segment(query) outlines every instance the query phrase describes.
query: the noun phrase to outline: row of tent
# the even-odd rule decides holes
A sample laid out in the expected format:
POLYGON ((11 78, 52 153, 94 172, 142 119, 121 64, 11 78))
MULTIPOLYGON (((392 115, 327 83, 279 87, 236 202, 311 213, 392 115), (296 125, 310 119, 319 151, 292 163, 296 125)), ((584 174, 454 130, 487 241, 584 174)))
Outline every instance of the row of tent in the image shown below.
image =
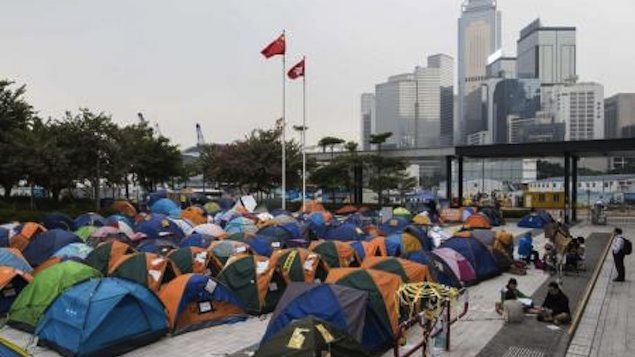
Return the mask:
POLYGON ((273 311, 294 284, 312 285, 316 281, 337 284, 364 291, 372 298, 368 305, 368 330, 357 340, 367 349, 385 348, 390 342, 399 317, 394 311, 394 287, 406 282, 434 281, 457 287, 473 284, 498 274, 510 266, 513 237, 508 233, 491 231, 485 215, 475 214, 466 229, 436 247, 425 231, 430 221, 417 224, 427 215, 394 215, 388 222, 374 226, 362 218, 371 213, 355 211, 343 217, 317 208, 295 217, 286 211, 255 214, 239 208, 220 210, 212 217, 205 208, 194 206, 180 212, 180 219, 159 212, 127 216, 123 214, 104 218, 95 214, 87 214, 71 220, 58 213, 38 223, 0 225, 0 242, 9 247, 0 250, 0 276, 2 283, 2 313, 8 313, 9 324, 37 334, 42 342, 64 354, 83 355, 102 346, 110 346, 115 351, 124 351, 152 341, 168 332, 179 333, 216 324, 239 321, 247 317, 273 311), (85 340, 64 338, 70 331, 55 335, 70 311, 77 315, 77 326, 95 324, 94 329, 85 340), (144 320, 157 322, 118 331, 110 342, 95 342, 100 331, 128 325, 125 320, 131 316, 155 316, 144 320), (113 306, 103 311, 93 310, 90 299, 105 298, 109 290, 121 292, 112 298, 113 306), (152 306, 124 313, 124 301, 146 301, 152 306), (196 212, 206 219, 198 225, 183 217, 184 212, 196 212), (68 307, 80 295, 86 305, 84 310, 72 312, 68 307), (97 316, 112 316, 111 326, 97 316))

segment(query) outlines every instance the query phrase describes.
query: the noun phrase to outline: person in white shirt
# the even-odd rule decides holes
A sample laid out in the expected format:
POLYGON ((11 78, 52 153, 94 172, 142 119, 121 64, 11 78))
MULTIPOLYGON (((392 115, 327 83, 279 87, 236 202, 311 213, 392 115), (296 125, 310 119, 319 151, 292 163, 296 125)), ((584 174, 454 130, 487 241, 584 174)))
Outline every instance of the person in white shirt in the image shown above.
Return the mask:
POLYGON ((623 233, 621 228, 615 228, 613 236, 612 249, 615 265, 618 275, 613 281, 616 282, 621 282, 625 281, 624 252, 624 240, 623 233))

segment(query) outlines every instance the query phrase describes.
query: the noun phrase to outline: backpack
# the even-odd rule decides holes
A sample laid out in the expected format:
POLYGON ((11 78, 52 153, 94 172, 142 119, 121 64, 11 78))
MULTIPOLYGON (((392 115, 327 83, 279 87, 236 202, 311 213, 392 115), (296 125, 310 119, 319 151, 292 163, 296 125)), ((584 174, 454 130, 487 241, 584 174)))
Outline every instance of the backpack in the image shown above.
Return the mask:
POLYGON ((624 242, 623 248, 622 249, 622 253, 623 251, 624 255, 630 255, 632 252, 632 245, 631 241, 625 238, 623 238, 624 242))

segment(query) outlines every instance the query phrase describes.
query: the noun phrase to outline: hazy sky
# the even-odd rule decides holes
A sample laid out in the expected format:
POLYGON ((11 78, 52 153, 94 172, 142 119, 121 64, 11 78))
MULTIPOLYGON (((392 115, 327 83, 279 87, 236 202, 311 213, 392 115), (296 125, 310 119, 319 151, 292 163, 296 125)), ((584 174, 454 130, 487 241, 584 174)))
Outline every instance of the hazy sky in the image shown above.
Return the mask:
MULTIPOLYGON (((62 0, 48 1, 0 0, 0 77, 27 84, 29 99, 42 116, 60 117, 64 111, 83 107, 111 113, 115 121, 122 124, 135 122, 137 111, 142 111, 148 120, 159 123, 162 133, 185 147, 195 143, 195 123, 200 122, 207 141, 228 142, 242 137, 254 127, 270 127, 281 114, 281 65, 279 58, 265 59, 258 52, 286 28, 288 43, 288 66, 293 65, 303 54, 307 56, 309 142, 314 143, 327 134, 358 141, 360 96, 391 75, 412 70, 415 65, 424 64, 426 55, 444 53, 457 57, 457 19, 460 13, 461 0, 101 0, 62 0)), ((545 25, 577 26, 578 30, 578 72, 581 81, 597 81, 604 84, 606 97, 617 92, 635 92, 635 78, 632 16, 635 12, 635 0, 498 0, 503 15, 504 49, 507 54, 515 54, 515 43, 521 28, 540 15, 545 25)), ((288 82, 287 119, 290 125, 301 123, 301 81, 288 82)))

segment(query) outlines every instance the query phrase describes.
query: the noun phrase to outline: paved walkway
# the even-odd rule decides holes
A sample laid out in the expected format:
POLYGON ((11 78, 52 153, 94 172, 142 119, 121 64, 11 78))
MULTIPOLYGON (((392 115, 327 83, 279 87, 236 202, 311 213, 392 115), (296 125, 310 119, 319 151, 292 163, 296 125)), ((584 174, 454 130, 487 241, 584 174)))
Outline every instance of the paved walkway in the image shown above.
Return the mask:
MULTIPOLYGON (((635 260, 632 255, 625 258, 626 276, 626 282, 611 282, 616 275, 612 254, 609 252, 595 287, 590 297, 588 305, 581 320, 580 324, 572 340, 567 353, 567 357, 631 356, 635 355, 635 260)), ((631 241, 635 240, 635 227, 631 221, 629 226, 623 226, 626 235, 631 241)))
MULTIPOLYGON (((220 356, 227 356, 257 344, 264 333, 268 320, 267 316, 263 318, 251 318, 244 322, 231 325, 222 325, 173 337, 167 337, 153 344, 131 352, 129 356, 175 356, 179 355, 220 356)), ((494 311, 493 304, 499 297, 499 291, 512 275, 504 274, 496 278, 488 280, 468 289, 470 305, 469 313, 452 328, 452 351, 443 356, 476 356, 500 330, 504 325, 502 319, 494 311)), ((512 276, 518 278, 520 288, 526 293, 532 295, 548 280, 549 275, 539 270, 530 270, 526 276, 512 276)), ((31 336, 5 326, 0 332, 0 336, 9 338, 21 346, 26 346, 31 336)), ((28 351, 35 356, 57 356, 54 352, 33 345, 28 351)), ((574 234, 587 236, 593 232, 600 231, 596 227, 583 226, 574 228, 574 234)), ((519 228, 512 223, 500 228, 511 232, 516 236, 531 230, 519 228)), ((534 243, 540 251, 545 241, 543 233, 534 237, 534 243)), ((409 344, 417 343, 417 339, 413 337, 408 339, 409 344)), ((635 278, 634 268, 631 264, 628 268, 635 278)), ((393 352, 388 352, 385 356, 390 356, 393 352)), ((412 334, 417 332, 414 328, 412 334)), ((630 236, 635 237, 634 232, 630 236)))

